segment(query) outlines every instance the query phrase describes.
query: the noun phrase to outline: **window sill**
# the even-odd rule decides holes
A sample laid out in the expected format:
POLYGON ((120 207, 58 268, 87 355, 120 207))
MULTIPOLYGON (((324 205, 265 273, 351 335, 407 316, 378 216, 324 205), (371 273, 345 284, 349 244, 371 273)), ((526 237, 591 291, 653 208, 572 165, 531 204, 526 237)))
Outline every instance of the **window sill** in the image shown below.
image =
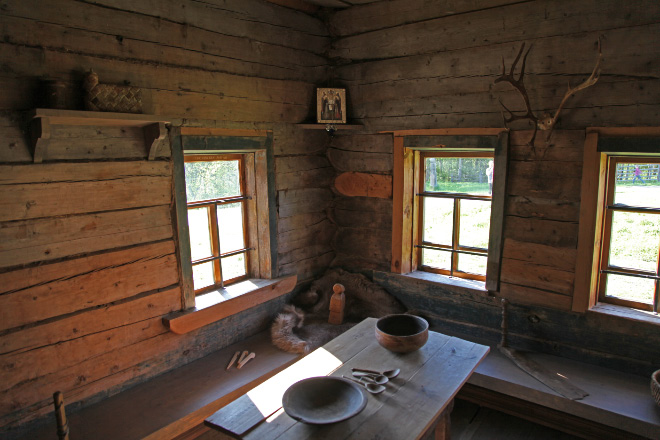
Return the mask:
POLYGON ((235 284, 228 287, 207 293, 196 298, 196 307, 188 310, 173 313, 163 318, 163 324, 176 334, 184 334, 276 298, 292 291, 297 281, 297 276, 293 275, 288 277, 269 280, 259 279, 252 279, 235 284))
POLYGON ((427 282, 451 290, 467 292, 487 296, 488 292, 483 281, 473 280, 461 278, 421 271, 414 271, 401 276, 408 278, 427 282))
POLYGON ((643 311, 621 306, 604 303, 597 303, 596 305, 588 310, 588 313, 594 313, 611 316, 638 322, 660 326, 660 315, 656 315, 649 311, 643 311))

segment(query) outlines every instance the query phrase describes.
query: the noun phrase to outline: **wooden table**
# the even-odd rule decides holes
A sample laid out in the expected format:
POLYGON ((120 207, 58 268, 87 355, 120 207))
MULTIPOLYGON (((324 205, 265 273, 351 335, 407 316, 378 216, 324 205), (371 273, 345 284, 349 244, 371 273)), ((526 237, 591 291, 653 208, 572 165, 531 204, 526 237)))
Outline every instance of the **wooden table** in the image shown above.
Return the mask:
POLYGON ((206 419, 206 425, 238 439, 417 439, 435 435, 436 439, 449 439, 449 417, 454 397, 489 351, 488 347, 434 332, 429 332, 429 340, 422 349, 408 354, 397 354, 384 349, 376 342, 374 330, 376 319, 369 318, 271 378, 206 419), (282 409, 281 399, 287 388, 297 381, 314 376, 350 376, 352 367, 386 370, 400 368, 402 373, 386 385, 386 391, 377 395, 368 394, 368 404, 361 413, 345 421, 327 425, 309 425, 290 418, 282 409))

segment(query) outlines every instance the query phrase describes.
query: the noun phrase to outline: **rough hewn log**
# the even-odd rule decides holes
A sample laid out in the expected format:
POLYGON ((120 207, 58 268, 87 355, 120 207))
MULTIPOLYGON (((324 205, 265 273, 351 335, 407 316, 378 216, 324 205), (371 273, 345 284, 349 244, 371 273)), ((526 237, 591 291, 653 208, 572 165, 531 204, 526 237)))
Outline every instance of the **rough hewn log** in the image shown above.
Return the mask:
POLYGON ((382 198, 388 199, 392 197, 392 177, 389 175, 348 172, 339 175, 335 180, 334 185, 335 189, 341 194, 347 196, 358 196, 382 198))

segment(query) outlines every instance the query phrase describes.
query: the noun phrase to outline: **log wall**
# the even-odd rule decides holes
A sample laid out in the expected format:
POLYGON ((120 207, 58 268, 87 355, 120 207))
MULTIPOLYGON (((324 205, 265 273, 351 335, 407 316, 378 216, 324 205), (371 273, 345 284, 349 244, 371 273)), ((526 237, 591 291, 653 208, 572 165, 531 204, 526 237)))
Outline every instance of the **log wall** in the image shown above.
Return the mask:
POLYGON ((287 298, 281 298, 182 336, 169 333, 160 318, 182 307, 173 221, 172 165, 169 142, 155 161, 148 161, 141 128, 54 126, 43 164, 33 164, 29 142, 27 111, 42 105, 40 80, 48 77, 65 83, 67 108, 82 109, 81 81, 85 72, 94 68, 103 83, 128 83, 143 89, 145 113, 164 115, 174 125, 273 130, 277 197, 278 274, 297 274, 302 284, 324 271, 335 256, 330 244, 334 231, 326 213, 332 198, 330 187, 334 171, 326 156, 327 134, 297 129, 312 107, 315 83, 325 76, 326 61, 323 55, 329 41, 324 23, 312 16, 262 1, 195 1, 55 0, 50 2, 10 0, 0 6, 0 184, 0 438, 16 438, 52 411, 52 392, 62 390, 70 412, 265 329, 287 298))
MULTIPOLYGON (((337 36, 329 53, 336 65, 334 75, 346 86, 351 118, 364 125, 366 134, 336 137, 327 153, 337 172, 354 171, 383 175, 391 174, 392 139, 378 131, 502 126, 500 99, 512 110, 524 110, 523 101, 509 84, 492 82, 502 73, 502 58, 508 70, 523 42, 534 45, 527 60, 525 82, 535 114, 555 113, 569 82, 574 85, 588 77, 596 63, 598 38, 602 45, 601 75, 597 85, 577 93, 565 106, 549 144, 540 133, 534 150, 526 145, 531 135, 525 121, 512 126, 505 211, 500 295, 528 309, 511 308, 516 320, 532 315, 550 320, 534 327, 521 326, 519 343, 532 348, 644 372, 660 364, 660 353, 647 349, 657 345, 657 339, 628 320, 603 318, 596 324, 608 330, 597 336, 594 322, 570 313, 574 283, 579 215, 583 144, 586 126, 641 126, 658 125, 660 91, 658 50, 660 5, 652 1, 628 2, 584 0, 541 0, 520 2, 507 0, 431 2, 420 0, 398 0, 366 4, 337 12, 330 17, 330 30, 337 36), (605 333, 612 343, 606 344, 600 339, 605 333), (575 337, 561 329, 569 325, 575 337)), ((391 240, 391 199, 346 197, 339 190, 334 213, 339 226, 335 246, 338 265, 389 271, 391 240)), ((377 278, 411 307, 427 313, 440 328, 486 337, 496 342, 500 324, 497 306, 480 304, 452 311, 446 309, 463 303, 446 289, 424 288, 381 274, 377 278)))

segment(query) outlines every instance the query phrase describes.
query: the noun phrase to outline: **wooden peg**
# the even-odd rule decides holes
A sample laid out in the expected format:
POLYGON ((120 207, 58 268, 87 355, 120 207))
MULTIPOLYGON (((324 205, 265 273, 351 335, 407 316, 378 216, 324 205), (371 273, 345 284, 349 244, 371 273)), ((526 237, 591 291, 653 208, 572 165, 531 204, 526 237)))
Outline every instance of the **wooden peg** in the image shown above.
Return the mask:
POLYGON ((240 351, 237 351, 233 356, 229 364, 227 365, 226 370, 229 370, 237 360, 240 354, 240 351))
POLYGON ((345 287, 341 284, 335 284, 333 287, 333 294, 331 298, 329 308, 330 310, 328 323, 336 325, 342 324, 344 319, 345 299, 345 293, 344 295, 345 287))
POLYGON ((53 394, 54 405, 55 409, 55 413, 57 425, 57 433, 59 440, 69 440, 69 429, 63 400, 63 396, 62 392, 58 391, 53 394))
POLYGON ((241 361, 238 364, 237 368, 240 369, 250 360, 256 357, 256 354, 253 352, 248 355, 241 361))

